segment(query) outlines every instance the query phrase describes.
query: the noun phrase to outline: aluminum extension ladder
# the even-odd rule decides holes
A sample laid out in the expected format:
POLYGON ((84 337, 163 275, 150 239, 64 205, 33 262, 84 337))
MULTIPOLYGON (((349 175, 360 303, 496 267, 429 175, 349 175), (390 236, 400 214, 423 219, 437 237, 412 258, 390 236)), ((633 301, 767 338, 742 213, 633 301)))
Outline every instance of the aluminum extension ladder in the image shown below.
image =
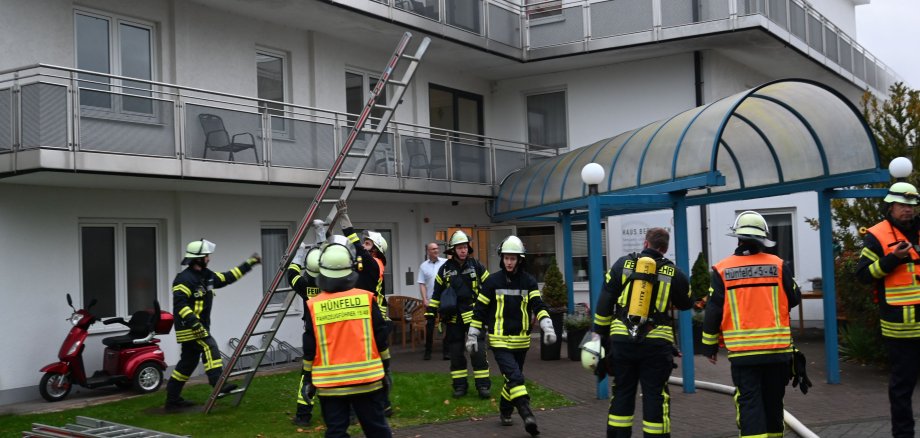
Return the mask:
POLYGON ((406 31, 372 92, 371 96, 354 125, 323 183, 317 191, 286 252, 273 280, 229 360, 223 367, 223 371, 203 409, 206 414, 213 408, 218 398, 235 395, 235 406, 241 402, 276 334, 296 294, 290 289, 279 291, 278 288, 294 255, 321 206, 327 205, 331 208, 324 222, 331 227, 337 217, 336 202, 348 198, 373 154, 374 149, 378 143, 411 81, 431 39, 424 37, 413 55, 404 54, 412 35, 406 31), (225 394, 219 391, 229 379, 243 375, 243 381, 238 388, 225 394), (363 151, 351 151, 353 144, 361 133, 371 134, 363 151), (384 111, 376 126, 365 129, 366 122, 374 108, 384 111), (389 103, 378 103, 377 99, 384 91, 387 84, 394 86, 394 94, 389 103), (285 295, 282 306, 267 310, 272 298, 276 293, 285 295), (246 348, 252 336, 262 336, 261 347, 247 352, 246 348), (250 367, 233 370, 239 358, 253 356, 250 367), (344 170, 343 166, 347 158, 359 159, 353 171, 344 170), (397 80, 392 77, 401 63, 407 63, 402 78, 397 80), (270 328, 258 329, 259 322, 267 318, 274 318, 270 328), (342 190, 339 194, 330 196, 328 192, 334 185, 342 190))
POLYGON ((51 438, 69 437, 74 438, 98 438, 102 437, 125 438, 179 438, 184 436, 165 433, 87 417, 77 416, 74 424, 69 424, 63 427, 57 427, 37 423, 33 423, 31 431, 22 431, 22 437, 51 438))

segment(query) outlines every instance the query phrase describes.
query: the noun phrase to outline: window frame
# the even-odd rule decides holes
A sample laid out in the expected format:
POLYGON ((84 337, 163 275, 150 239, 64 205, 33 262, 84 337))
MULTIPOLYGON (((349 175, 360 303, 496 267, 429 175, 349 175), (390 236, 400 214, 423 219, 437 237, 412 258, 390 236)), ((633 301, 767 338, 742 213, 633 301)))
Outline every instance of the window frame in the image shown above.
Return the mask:
MULTIPOLYGON (((567 88, 563 86, 557 87, 529 91, 524 93, 524 108, 525 112, 524 123, 524 131, 527 137, 528 145, 541 146, 539 149, 552 150, 557 150, 557 151, 569 149, 570 142, 569 137, 570 131, 569 127, 568 98, 567 88), (564 138, 564 146, 560 147, 554 147, 550 145, 537 144, 530 140, 530 117, 531 111, 529 105, 529 98, 533 96, 550 95, 548 94, 562 93, 563 102, 562 115, 565 117, 564 124, 565 133, 564 138)), ((544 135, 547 129, 544 129, 544 135)), ((544 128, 547 126, 543 123, 544 128)))
POLYGON ((448 136, 452 141, 469 142, 474 142, 474 144, 480 144, 481 138, 485 136, 484 114, 484 97, 478 94, 428 82, 428 92, 429 118, 431 110, 431 90, 435 90, 451 94, 453 115, 452 128, 448 128, 432 127, 432 130, 440 131, 446 129, 453 131, 464 133, 480 137, 475 139, 466 139, 461 136, 453 135, 448 136), (459 106, 459 98, 471 100, 476 102, 477 110, 477 116, 478 132, 472 132, 460 131, 459 126, 460 115, 459 106))
MULTIPOLYGON (((269 255, 262 243, 264 236, 263 232, 267 230, 285 230, 287 234, 287 243, 284 245, 285 251, 290 244, 293 234, 294 224, 289 222, 275 221, 265 221, 260 223, 259 232, 260 230, 260 249, 263 259, 263 266, 279 266, 282 260, 274 261, 270 260, 265 262, 264 258, 269 255)), ((263 269, 261 286, 263 298, 277 272, 275 269, 263 269), (265 277, 265 274, 271 272, 272 277, 265 277)), ((281 308, 284 301, 280 299, 281 295, 275 295, 279 298, 279 302, 270 302, 267 308, 281 308)), ((283 275, 282 280, 278 287, 281 288, 291 288, 291 286, 287 281, 286 271, 283 275)), ((288 314, 303 311, 292 306, 288 311, 288 314)), ((284 266, 285 272, 288 266, 284 266)), ((272 300, 276 299, 273 295, 272 300)), ((285 255, 281 254, 282 258, 285 255)))
MULTIPOLYGON (((120 26, 124 24, 148 30, 150 37, 150 79, 137 78, 138 81, 147 81, 156 82, 158 75, 158 67, 157 58, 158 48, 156 43, 157 29, 155 23, 118 14, 83 7, 73 8, 73 18, 74 64, 79 67, 79 45, 77 20, 79 15, 106 20, 108 24, 109 62, 109 72, 98 72, 104 74, 123 77, 122 70, 121 43, 120 26)), ((161 115, 157 103, 161 101, 154 97, 156 91, 154 85, 150 85, 149 96, 140 95, 132 96, 125 92, 122 79, 110 78, 110 82, 106 90, 86 89, 106 94, 112 97, 110 107, 85 106, 81 101, 78 107, 84 116, 130 122, 151 123, 159 123, 161 115), (150 100, 152 108, 150 113, 124 110, 124 96, 150 100)), ((81 89, 78 84, 78 91, 75 95, 79 99, 81 89)), ((78 76, 77 84, 81 83, 78 76)))
MULTIPOLYGON (((269 48, 257 45, 254 52, 255 57, 256 79, 258 84, 258 56, 261 55, 281 59, 282 85, 282 102, 290 102, 290 92, 291 87, 290 76, 290 57, 288 52, 269 48)), ((273 109, 273 111, 277 111, 281 114, 276 114, 281 120, 281 129, 276 129, 271 122, 271 118, 272 114, 267 105, 263 106, 267 102, 262 100, 258 93, 258 85, 256 95, 258 102, 258 106, 260 114, 268 113, 268 121, 271 132, 274 138, 276 133, 280 139, 293 139, 293 131, 287 119, 291 117, 291 111, 287 105, 282 105, 281 110, 273 109)))
MULTIPOLYGON (((794 272, 798 275, 798 270, 796 266, 799 259, 797 254, 798 250, 797 242, 799 241, 796 224, 796 208, 791 208, 767 209, 757 211, 767 222, 770 232, 769 237, 778 244, 772 248, 766 248, 767 252, 778 256, 791 265, 794 272), (775 237, 775 227, 770 222, 769 216, 778 216, 781 215, 787 215, 789 219, 790 233, 791 243, 790 241, 789 253, 792 257, 791 261, 779 255, 780 242, 776 241, 775 237)), ((736 216, 742 212, 747 210, 738 210, 736 216)))
MULTIPOLYGON (((99 218, 79 218, 77 230, 78 248, 78 269, 80 294, 77 301, 81 307, 88 305, 84 288, 84 261, 82 256, 83 246, 83 229, 88 227, 99 228, 105 227, 114 229, 115 293, 115 315, 96 315, 104 318, 113 317, 128 317, 136 311, 141 309, 128 309, 129 300, 127 262, 127 228, 134 227, 147 227, 154 228, 155 234, 155 249, 154 260, 156 261, 155 276, 158 282, 154 296, 161 304, 161 308, 166 308, 163 304, 161 291, 164 285, 168 285, 163 257, 163 242, 165 226, 161 220, 153 219, 99 218)), ((91 328, 91 332, 124 331, 123 326, 109 327, 100 326, 91 328)))

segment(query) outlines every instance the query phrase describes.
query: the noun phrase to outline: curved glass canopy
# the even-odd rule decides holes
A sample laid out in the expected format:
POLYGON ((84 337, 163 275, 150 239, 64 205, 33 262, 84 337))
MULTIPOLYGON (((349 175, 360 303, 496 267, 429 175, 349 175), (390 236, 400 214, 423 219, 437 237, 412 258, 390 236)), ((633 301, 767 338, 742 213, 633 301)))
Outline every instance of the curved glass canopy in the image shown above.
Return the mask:
POLYGON ((838 92, 820 83, 797 79, 772 82, 676 115, 537 163, 511 174, 502 182, 495 204, 495 213, 502 214, 579 198, 587 195, 587 188, 580 178, 581 167, 591 162, 601 164, 607 173, 605 182, 598 186, 599 193, 628 193, 661 185, 661 191, 644 190, 645 193, 664 193, 666 187, 694 188, 687 195, 693 197, 816 180, 879 168, 879 161, 874 138, 857 108, 838 92), (700 180, 708 182, 702 189, 689 183, 690 179, 700 180), (722 177, 725 185, 711 184, 722 177))

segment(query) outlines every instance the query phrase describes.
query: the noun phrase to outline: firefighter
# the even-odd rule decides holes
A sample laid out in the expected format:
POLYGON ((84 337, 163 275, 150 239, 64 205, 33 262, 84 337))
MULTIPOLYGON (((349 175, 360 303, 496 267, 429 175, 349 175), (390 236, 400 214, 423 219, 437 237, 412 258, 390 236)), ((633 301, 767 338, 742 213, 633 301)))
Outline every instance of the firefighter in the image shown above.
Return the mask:
POLYGON ((887 346, 890 365, 888 393, 889 397, 893 437, 914 437, 914 422, 912 406, 912 397, 920 368, 920 321, 916 316, 920 302, 920 283, 914 274, 920 261, 918 250, 918 233, 920 225, 915 215, 915 208, 918 203, 918 193, 916 187, 907 182, 898 182, 891 186, 884 200, 885 219, 869 228, 864 238, 864 244, 856 270, 857 278, 862 282, 875 285, 879 307, 882 335, 887 346))
MULTIPOLYGON (((343 233, 354 246, 356 253, 356 262, 358 273, 358 279, 355 287, 375 293, 377 304, 387 324, 387 334, 392 330, 392 322, 389 318, 388 313, 386 295, 384 284, 384 276, 386 261, 385 254, 388 248, 387 242, 380 233, 372 231, 365 231, 363 239, 359 239, 347 212, 347 204, 345 200, 341 200, 336 204, 343 233)), ((389 396, 392 384, 391 374, 388 366, 386 370, 385 393, 385 412, 388 417, 392 415, 393 409, 389 396)))
POLYGON ((621 257, 611 266, 597 304, 593 330, 601 340, 600 344, 609 354, 596 371, 601 376, 608 372, 613 378, 612 395, 607 418, 607 437, 631 437, 637 386, 642 385, 642 428, 644 436, 670 437, 670 398, 667 386, 675 354, 672 320, 668 312, 672 305, 683 311, 692 307, 688 277, 663 255, 669 247, 670 234, 663 228, 650 228, 645 237, 642 251, 621 257))
MULTIPOLYGON (((458 230, 453 233, 448 242, 446 253, 453 256, 441 266, 435 279, 434 292, 425 313, 426 318, 433 319, 438 314, 443 292, 448 289, 452 290, 456 297, 456 309, 452 315, 441 314, 441 319, 446 325, 446 340, 448 344, 453 392, 453 397, 457 398, 465 396, 468 390, 468 373, 465 346, 470 324, 473 318, 473 308, 480 291, 480 286, 489 276, 488 270, 472 257, 473 250, 470 246, 470 238, 462 231, 458 230)), ((469 354, 472 365, 476 389, 480 398, 487 399, 491 396, 490 389, 489 366, 483 346, 484 333, 479 333, 477 349, 469 354)))
MULTIPOLYGON (((222 372, 222 359, 216 342, 209 332, 214 288, 221 288, 235 282, 261 262, 261 258, 256 252, 240 265, 222 273, 212 272, 207 266, 216 245, 205 238, 188 243, 182 265, 189 266, 175 277, 172 289, 175 320, 176 338, 181 347, 180 359, 176 365, 167 384, 165 407, 167 411, 178 410, 194 404, 182 398, 181 391, 196 367, 199 360, 203 363, 210 386, 215 386, 222 372)), ((236 384, 225 384, 220 391, 225 393, 237 388, 236 384)))
MULTIPOLYGON (((292 288, 304 302, 304 310, 308 300, 315 297, 319 293, 319 289, 316 285, 316 278, 319 274, 319 263, 320 248, 319 244, 310 246, 302 242, 287 270, 287 276, 292 288)), ((309 425, 312 419, 313 399, 315 395, 315 387, 304 385, 304 377, 307 371, 303 370, 298 388, 296 413, 291 422, 295 425, 304 427, 309 425), (304 391, 305 386, 309 391, 304 391)), ((322 242, 325 234, 325 226, 321 220, 314 220, 313 224, 317 242, 322 242)), ((303 318, 305 327, 309 315, 305 311, 303 318)), ((306 334, 304 333, 302 343, 306 346, 306 334)))
MULTIPOLYGON (((800 303, 801 294, 794 280, 792 266, 778 257, 765 252, 765 248, 776 245, 769 238, 767 223, 758 212, 744 211, 738 215, 728 235, 739 239, 734 254, 713 265, 710 298, 706 304, 701 353, 714 365, 717 361, 720 337, 728 351, 732 380, 736 388, 735 393, 736 417, 741 437, 782 437, 784 432, 783 405, 785 387, 793 376, 793 370, 805 364, 792 362, 794 349, 791 334, 789 313, 791 309, 800 303)), ((810 384, 801 369, 797 373, 797 379, 804 378, 801 388, 804 394, 810 384)))
POLYGON ((471 353, 476 353, 482 331, 488 326, 488 342, 504 379, 499 408, 501 426, 512 426, 512 415, 515 406, 524 423, 525 431, 534 436, 539 434, 536 420, 530 407, 523 371, 524 363, 530 345, 531 319, 535 315, 544 334, 544 344, 554 344, 557 339, 547 308, 542 300, 536 279, 522 268, 526 253, 522 240, 512 235, 503 240, 497 251, 501 260, 502 270, 485 280, 475 306, 467 337, 466 349, 471 353))
POLYGON ((323 419, 326 425, 326 437, 348 437, 349 413, 353 410, 366 437, 392 437, 384 412, 384 363, 389 360, 386 323, 376 303, 374 293, 354 287, 359 274, 355 271, 356 256, 354 249, 345 236, 333 236, 323 248, 319 258, 320 273, 317 280, 321 292, 307 303, 309 316, 306 329, 304 359, 304 383, 309 393, 314 386, 320 402, 323 419))

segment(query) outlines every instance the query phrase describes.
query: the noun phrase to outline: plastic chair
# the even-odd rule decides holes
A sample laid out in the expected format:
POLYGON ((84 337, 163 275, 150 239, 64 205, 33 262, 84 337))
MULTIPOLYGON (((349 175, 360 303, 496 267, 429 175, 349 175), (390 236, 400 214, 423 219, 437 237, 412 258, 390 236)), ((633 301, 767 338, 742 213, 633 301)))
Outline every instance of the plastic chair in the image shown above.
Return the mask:
POLYGON ((202 113, 197 116, 205 134, 205 145, 203 158, 207 158, 208 150, 229 153, 229 161, 234 161, 234 153, 248 149, 252 149, 255 157, 255 162, 259 164, 259 160, 254 138, 252 134, 247 132, 235 134, 231 137, 225 126, 221 117, 213 114, 202 113), (245 138, 247 135, 249 139, 249 143, 244 143, 237 140, 240 137, 245 138))
POLYGON ((443 166, 431 163, 423 140, 418 138, 405 138, 408 162, 407 176, 411 176, 413 170, 420 170, 425 171, 428 178, 431 178, 432 169, 437 169, 443 166))

